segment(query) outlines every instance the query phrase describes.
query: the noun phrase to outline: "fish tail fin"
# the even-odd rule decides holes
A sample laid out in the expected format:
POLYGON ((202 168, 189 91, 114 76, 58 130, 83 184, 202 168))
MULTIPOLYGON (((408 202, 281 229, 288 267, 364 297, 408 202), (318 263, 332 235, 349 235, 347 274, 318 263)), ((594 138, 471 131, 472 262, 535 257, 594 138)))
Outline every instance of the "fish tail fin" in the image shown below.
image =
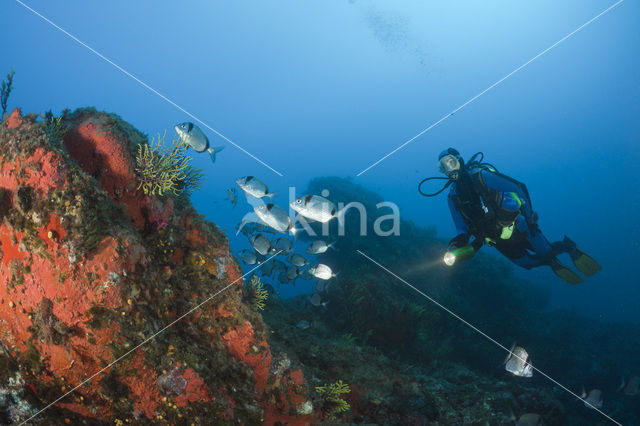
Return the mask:
POLYGON ((584 386, 582 386, 581 391, 580 398, 582 399, 586 398, 587 394, 584 388, 584 386))
POLYGON ((329 248, 333 250, 337 250, 334 246, 334 244, 337 242, 335 241, 331 242, 328 246, 328 248, 329 248))
POLYGON ((622 382, 618 389, 616 390, 619 392, 624 389, 624 388, 626 385, 626 381, 624 377, 622 377, 622 382))
POLYGON ((237 229, 236 236, 240 234, 238 233, 241 233, 242 229, 247 222, 248 221, 242 220, 237 229))
POLYGON ((271 192, 273 193, 268 193, 264 196, 267 197, 271 200, 273 200, 273 198, 276 194, 277 196, 277 192, 271 192))
POLYGON ((207 149, 211 157, 213 163, 214 162, 215 164, 217 153, 221 151, 226 147, 224 146, 219 146, 217 147, 211 147, 207 149))

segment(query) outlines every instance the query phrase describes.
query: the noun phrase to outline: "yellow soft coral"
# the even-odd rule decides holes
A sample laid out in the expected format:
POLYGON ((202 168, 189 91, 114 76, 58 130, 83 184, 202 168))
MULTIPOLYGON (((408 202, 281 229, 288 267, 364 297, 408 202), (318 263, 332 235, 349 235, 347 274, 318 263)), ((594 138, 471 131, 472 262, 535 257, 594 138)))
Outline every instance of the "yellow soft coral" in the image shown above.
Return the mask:
POLYGON ((264 310, 268 296, 268 291, 264 289, 263 283, 261 282, 260 278, 253 274, 251 281, 250 288, 250 292, 252 296, 252 302, 254 307, 258 310, 264 310))
POLYGON ((336 415, 346 412, 350 409, 349 403, 340 396, 351 392, 348 384, 343 383, 341 379, 336 382, 325 386, 318 386, 315 388, 316 392, 320 394, 323 402, 323 406, 322 410, 331 418, 335 418, 336 415))
POLYGON ((157 195, 161 196, 169 192, 176 194, 185 193, 189 195, 200 186, 203 178, 202 171, 190 165, 191 158, 185 155, 187 145, 180 139, 173 139, 169 145, 165 146, 166 131, 163 136, 158 135, 158 140, 154 144, 154 140, 149 144, 139 145, 136 160, 136 166, 135 170, 139 181, 138 189, 142 189, 145 194, 157 195))

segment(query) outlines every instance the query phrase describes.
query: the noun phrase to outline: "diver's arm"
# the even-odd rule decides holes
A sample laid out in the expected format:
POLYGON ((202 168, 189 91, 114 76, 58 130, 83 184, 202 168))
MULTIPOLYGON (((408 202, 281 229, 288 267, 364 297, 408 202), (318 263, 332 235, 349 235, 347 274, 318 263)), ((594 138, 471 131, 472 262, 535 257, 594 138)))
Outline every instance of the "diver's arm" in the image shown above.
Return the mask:
POLYGON ((470 230, 464 221, 461 214, 455 207, 453 201, 449 196, 448 201, 449 207, 456 229, 458 235, 463 234, 469 234, 470 230))
POLYGON ((457 234, 448 244, 450 250, 451 249, 458 248, 467 245, 470 237, 471 237, 471 233, 469 229, 458 210, 455 207, 453 201, 449 196, 448 200, 449 208, 456 228, 457 234))

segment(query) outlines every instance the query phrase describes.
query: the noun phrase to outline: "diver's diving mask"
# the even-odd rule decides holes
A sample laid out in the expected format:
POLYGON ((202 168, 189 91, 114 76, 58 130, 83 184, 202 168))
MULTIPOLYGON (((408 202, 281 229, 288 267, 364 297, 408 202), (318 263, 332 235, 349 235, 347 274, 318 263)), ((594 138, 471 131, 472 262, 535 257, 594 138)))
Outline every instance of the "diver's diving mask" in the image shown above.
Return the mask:
POLYGON ((456 179, 461 166, 460 160, 454 155, 449 154, 444 156, 440 160, 440 166, 439 170, 443 173, 447 175, 449 178, 456 179))

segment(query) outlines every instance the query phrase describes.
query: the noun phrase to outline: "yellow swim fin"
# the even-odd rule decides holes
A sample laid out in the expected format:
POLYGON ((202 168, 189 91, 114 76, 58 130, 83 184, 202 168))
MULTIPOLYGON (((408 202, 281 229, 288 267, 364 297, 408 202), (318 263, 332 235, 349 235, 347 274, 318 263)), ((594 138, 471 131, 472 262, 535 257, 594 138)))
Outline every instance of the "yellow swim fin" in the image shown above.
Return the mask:
POLYGON ((580 272, 587 276, 593 275, 602 269, 601 265, 590 256, 583 252, 583 251, 576 247, 570 251, 570 255, 575 266, 580 272))
POLYGON ((580 276, 570 269, 561 263, 557 259, 553 259, 550 265, 552 269, 555 274, 566 282, 573 285, 583 282, 583 280, 580 276))

